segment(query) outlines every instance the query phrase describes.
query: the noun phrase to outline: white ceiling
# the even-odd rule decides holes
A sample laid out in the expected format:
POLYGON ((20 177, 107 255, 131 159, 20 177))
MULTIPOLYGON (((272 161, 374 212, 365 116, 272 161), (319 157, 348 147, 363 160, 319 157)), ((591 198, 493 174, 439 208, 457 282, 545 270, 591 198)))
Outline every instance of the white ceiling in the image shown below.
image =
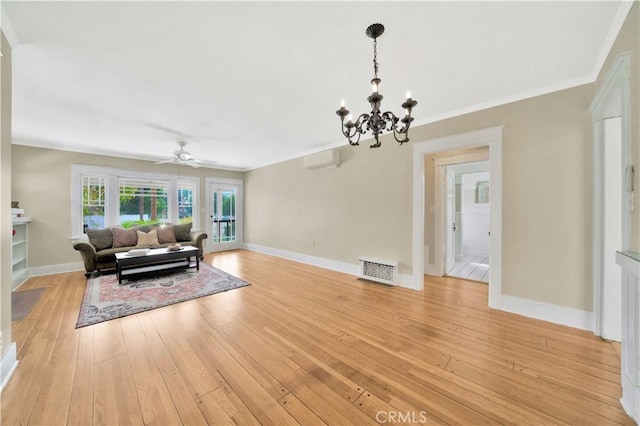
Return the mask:
POLYGON ((400 105, 408 89, 419 103, 414 112, 417 125, 510 101, 593 81, 632 3, 626 2, 295 2, 96 2, 2 1, 3 29, 13 41, 13 143, 160 161, 176 149, 177 139, 189 141, 187 148, 196 158, 223 168, 246 170, 345 143, 335 111, 343 98, 354 115, 368 111, 373 44, 364 32, 369 24, 381 21, 387 30, 377 41, 383 108, 401 115, 400 105))

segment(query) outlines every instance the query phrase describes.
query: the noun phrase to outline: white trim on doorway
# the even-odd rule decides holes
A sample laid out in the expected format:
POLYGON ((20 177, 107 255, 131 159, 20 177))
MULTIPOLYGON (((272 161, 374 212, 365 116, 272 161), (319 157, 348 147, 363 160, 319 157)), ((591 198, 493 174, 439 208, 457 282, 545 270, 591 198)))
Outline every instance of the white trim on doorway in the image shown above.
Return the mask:
MULTIPOLYGON (((604 287, 603 279, 604 269, 605 213, 604 198, 605 194, 604 189, 604 131, 603 120, 613 116, 621 116, 622 170, 631 163, 630 126, 630 93, 631 53, 626 52, 617 56, 608 70, 589 107, 592 113, 593 129, 593 244, 592 252, 593 278, 593 333, 598 336, 603 336, 604 299, 603 295, 604 287)), ((622 208, 622 250, 628 250, 630 226, 630 218, 625 199, 622 208)), ((623 199, 631 194, 623 193, 623 199)))
POLYGON ((489 285, 489 306, 500 310, 501 304, 502 216, 502 131, 504 126, 497 126, 418 142, 413 144, 413 226, 412 259, 413 266, 412 283, 412 288, 423 289, 423 284, 425 268, 424 258, 425 202, 425 177, 424 159, 425 155, 451 150, 489 146, 490 169, 492 190, 490 202, 491 214, 491 275, 489 285))

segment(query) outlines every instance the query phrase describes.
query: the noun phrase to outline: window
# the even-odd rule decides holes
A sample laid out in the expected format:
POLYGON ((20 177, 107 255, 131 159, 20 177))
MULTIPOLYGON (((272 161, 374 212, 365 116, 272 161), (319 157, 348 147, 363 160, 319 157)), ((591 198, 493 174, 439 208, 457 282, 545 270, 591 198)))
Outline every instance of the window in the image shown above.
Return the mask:
POLYGON ((83 229, 90 228, 100 228, 104 227, 105 221, 105 186, 106 184, 104 176, 98 176, 82 175, 82 219, 83 229))
POLYGON ((168 204, 169 180, 157 180, 126 178, 119 178, 119 214, 120 224, 125 228, 129 228, 135 225, 145 225, 160 222, 168 222, 168 204))
POLYGON ((187 181, 179 181, 177 190, 178 206, 178 215, 179 223, 187 223, 192 222, 193 216, 194 183, 187 181))
POLYGON ((198 208, 198 192, 200 177, 142 173, 96 166, 72 165, 72 176, 71 219, 74 238, 78 238, 89 228, 99 228, 120 225, 126 228, 136 225, 160 222, 168 223, 193 223, 195 228, 199 227, 198 208))

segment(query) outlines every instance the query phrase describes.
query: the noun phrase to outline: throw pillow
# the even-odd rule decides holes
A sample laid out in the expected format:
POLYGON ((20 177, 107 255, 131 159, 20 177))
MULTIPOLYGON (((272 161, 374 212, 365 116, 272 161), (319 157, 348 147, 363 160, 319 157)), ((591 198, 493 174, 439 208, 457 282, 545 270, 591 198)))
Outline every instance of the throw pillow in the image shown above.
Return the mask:
POLYGON ((104 229, 101 228, 97 229, 93 229, 89 228, 86 231, 89 241, 96 249, 96 250, 100 250, 112 247, 113 241, 112 231, 108 228, 104 229))
POLYGON ((157 231, 158 240, 160 244, 169 243, 173 243, 177 242, 174 227, 174 225, 165 225, 167 226, 152 227, 152 229, 157 231))
POLYGON ((128 229, 118 228, 112 228, 113 240, 113 248, 136 246, 137 242, 137 235, 138 227, 128 229))
POLYGON ((192 226, 192 222, 184 224, 174 225, 175 236, 177 241, 179 242, 184 241, 189 241, 191 240, 190 233, 192 226))
POLYGON ((152 230, 147 233, 141 231, 137 231, 137 247, 147 247, 154 246, 158 245, 158 236, 156 230, 152 230))

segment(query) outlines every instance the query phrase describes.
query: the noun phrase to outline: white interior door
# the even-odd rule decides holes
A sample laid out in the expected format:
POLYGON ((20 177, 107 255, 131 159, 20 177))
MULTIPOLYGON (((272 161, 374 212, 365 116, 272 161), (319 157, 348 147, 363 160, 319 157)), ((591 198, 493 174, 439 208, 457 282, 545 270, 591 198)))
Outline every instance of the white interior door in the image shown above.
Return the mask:
POLYGON ((243 211, 242 196, 242 185, 241 181, 232 181, 208 181, 207 190, 207 195, 208 201, 207 214, 209 218, 208 222, 207 231, 209 235, 208 242, 208 247, 209 251, 214 252, 238 249, 242 247, 242 232, 243 226, 242 215, 243 211))
POLYGON ((446 274, 454 268, 456 255, 456 222, 455 199, 455 173, 448 167, 446 167, 446 177, 444 183, 446 187, 444 192, 446 195, 446 228, 447 232, 446 245, 446 274))

